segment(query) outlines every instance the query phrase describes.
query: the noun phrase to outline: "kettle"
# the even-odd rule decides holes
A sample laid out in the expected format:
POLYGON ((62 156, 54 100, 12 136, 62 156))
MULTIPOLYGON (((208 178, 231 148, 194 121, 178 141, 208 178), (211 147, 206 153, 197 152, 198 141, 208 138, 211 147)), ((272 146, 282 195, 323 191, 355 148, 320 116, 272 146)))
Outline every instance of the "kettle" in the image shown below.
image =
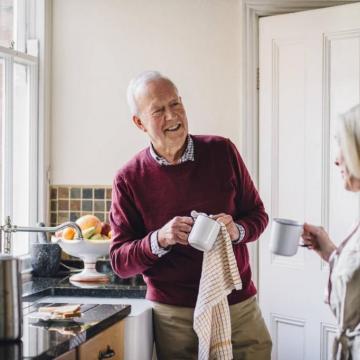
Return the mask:
POLYGON ((22 287, 20 269, 20 261, 18 258, 8 255, 0 254, 0 341, 10 341, 19 340, 22 335, 22 287))

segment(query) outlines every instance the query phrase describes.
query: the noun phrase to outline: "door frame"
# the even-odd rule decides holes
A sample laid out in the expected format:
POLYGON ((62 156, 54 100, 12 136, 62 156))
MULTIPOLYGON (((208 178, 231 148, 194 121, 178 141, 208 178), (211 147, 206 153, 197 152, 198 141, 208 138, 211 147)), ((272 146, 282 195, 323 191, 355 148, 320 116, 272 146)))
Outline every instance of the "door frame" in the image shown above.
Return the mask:
MULTIPOLYGON (((359 0, 241 0, 242 43, 242 72, 241 101, 242 105, 241 142, 241 146, 242 154, 256 186, 259 186, 259 88, 261 81, 259 77, 259 18, 265 16, 277 15, 334 6, 360 2, 359 0)), ((253 276, 253 280, 260 292, 259 275, 259 246, 257 241, 250 246, 250 254, 253 276)))

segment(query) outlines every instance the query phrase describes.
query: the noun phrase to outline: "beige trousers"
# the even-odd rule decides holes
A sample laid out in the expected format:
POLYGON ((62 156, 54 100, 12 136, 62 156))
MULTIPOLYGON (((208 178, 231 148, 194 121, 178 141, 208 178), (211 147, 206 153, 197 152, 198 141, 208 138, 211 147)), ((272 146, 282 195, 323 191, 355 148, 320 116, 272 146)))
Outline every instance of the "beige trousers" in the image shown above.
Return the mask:
MULTIPOLYGON (((157 303, 153 303, 153 313, 155 342, 158 360, 178 360, 197 359, 198 347, 198 343, 197 336, 193 329, 193 317, 194 309, 190 308, 174 306, 157 303)), ((230 311, 232 331, 232 339, 234 360, 270 360, 272 343, 270 336, 254 296, 242 302, 231 306, 230 311)))

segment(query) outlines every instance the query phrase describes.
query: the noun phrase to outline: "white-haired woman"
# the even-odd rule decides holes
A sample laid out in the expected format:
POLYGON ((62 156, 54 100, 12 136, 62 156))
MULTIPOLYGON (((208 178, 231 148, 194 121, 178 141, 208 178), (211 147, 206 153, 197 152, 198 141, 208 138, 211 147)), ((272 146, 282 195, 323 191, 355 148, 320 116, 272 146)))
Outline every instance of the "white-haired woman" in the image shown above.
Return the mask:
MULTIPOLYGON (((305 224, 303 236, 304 242, 317 252, 330 266, 330 273, 328 291, 328 298, 331 309, 337 319, 338 327, 338 333, 334 342, 333 359, 350 360, 360 360, 360 221, 338 247, 332 242, 325 230, 321 227, 305 224)), ((339 150, 335 163, 339 168, 343 178, 346 190, 354 192, 360 192, 360 105, 357 105, 339 117, 337 136, 339 150)))

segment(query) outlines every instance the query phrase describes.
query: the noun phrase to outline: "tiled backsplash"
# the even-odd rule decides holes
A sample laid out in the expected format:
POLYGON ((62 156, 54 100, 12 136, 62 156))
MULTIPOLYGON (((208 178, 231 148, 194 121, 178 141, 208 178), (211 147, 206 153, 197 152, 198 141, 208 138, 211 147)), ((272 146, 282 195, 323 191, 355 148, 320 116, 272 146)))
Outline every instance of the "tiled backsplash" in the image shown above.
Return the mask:
POLYGON ((57 185, 52 185, 50 188, 50 220, 51 226, 55 226, 67 221, 75 221, 81 216, 87 214, 93 214, 99 218, 102 221, 108 222, 108 215, 111 203, 111 186, 87 186, 57 185))

